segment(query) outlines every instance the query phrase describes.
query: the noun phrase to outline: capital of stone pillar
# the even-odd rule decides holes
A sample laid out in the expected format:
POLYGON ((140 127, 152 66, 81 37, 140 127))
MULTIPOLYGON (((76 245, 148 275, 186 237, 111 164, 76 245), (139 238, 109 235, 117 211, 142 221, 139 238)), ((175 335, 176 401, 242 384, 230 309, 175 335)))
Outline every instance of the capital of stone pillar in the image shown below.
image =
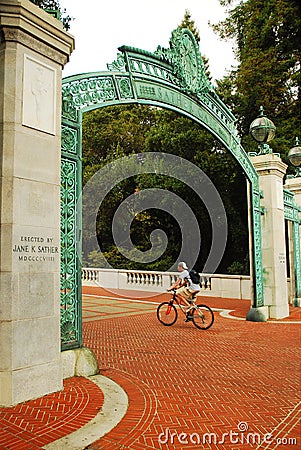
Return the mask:
POLYGON ((2 0, 0 4, 0 48, 6 47, 15 48, 20 44, 28 49, 35 54, 39 54, 46 58, 63 67, 68 61, 70 55, 74 49, 74 38, 70 34, 65 32, 62 23, 43 10, 38 7, 28 0, 2 0))
POLYGON ((261 202, 264 213, 262 217, 262 253, 264 273, 263 272, 264 294, 264 304, 268 307, 269 313, 269 317, 279 319, 289 315, 287 279, 285 229, 283 189, 283 180, 287 167, 277 154, 268 154, 251 157, 251 160, 259 176, 259 184, 264 196, 261 202))
POLYGON ((62 69, 74 47, 74 38, 65 32, 60 22, 27 0, 1 0, 0 5, 0 240, 0 405, 7 406, 44 395, 62 389, 62 374, 60 348, 60 178, 61 138, 61 87, 62 69))
POLYGON ((287 166, 277 154, 271 153, 272 154, 267 154, 255 156, 250 158, 259 176, 259 177, 264 176, 271 176, 273 175, 279 177, 282 181, 286 173, 287 166))

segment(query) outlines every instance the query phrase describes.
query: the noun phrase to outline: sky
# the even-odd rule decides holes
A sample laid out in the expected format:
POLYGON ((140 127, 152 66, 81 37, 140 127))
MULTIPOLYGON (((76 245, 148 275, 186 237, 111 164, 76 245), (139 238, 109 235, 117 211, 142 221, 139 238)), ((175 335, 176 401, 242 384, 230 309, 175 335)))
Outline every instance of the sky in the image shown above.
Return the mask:
POLYGON ((158 45, 168 47, 171 33, 181 22, 184 16, 185 9, 189 9, 199 31, 201 39, 200 44, 200 50, 209 60, 209 64, 213 80, 221 78, 236 64, 231 43, 220 40, 210 27, 207 22, 216 23, 225 17, 225 9, 219 5, 219 0, 106 0, 60 0, 61 7, 66 9, 68 14, 75 18, 72 22, 70 31, 75 37, 75 50, 64 70, 63 77, 85 72, 106 70, 106 64, 115 60, 119 46, 126 45, 149 51, 155 51, 158 45))

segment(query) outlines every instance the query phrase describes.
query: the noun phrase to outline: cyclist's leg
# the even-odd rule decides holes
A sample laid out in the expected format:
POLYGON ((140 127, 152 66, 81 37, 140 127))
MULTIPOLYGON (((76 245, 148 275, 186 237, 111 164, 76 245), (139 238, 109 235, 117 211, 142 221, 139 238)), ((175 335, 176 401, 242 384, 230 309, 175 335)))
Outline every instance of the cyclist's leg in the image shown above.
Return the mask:
POLYGON ((193 291, 190 289, 184 286, 185 287, 182 287, 176 291, 177 296, 179 297, 188 308, 186 312, 186 317, 185 322, 191 321, 192 320, 191 309, 193 302, 191 299, 192 299, 192 295, 193 291))
POLYGON ((179 299, 183 302, 185 306, 190 306, 190 304, 188 300, 189 296, 189 292, 187 292, 187 287, 185 286, 183 286, 176 290, 176 294, 179 299))

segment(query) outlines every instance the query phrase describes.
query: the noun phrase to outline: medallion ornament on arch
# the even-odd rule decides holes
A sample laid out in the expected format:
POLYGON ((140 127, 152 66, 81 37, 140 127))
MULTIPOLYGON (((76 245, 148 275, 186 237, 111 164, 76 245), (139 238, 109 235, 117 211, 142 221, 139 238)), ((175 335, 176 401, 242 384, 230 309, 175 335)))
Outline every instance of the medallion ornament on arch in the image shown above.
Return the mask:
POLYGON ((206 75, 203 61, 199 49, 198 45, 193 34, 190 30, 178 28, 172 32, 169 49, 165 49, 159 46, 155 53, 174 67, 174 73, 179 82, 180 86, 184 92, 192 94, 203 94, 209 91, 213 91, 213 88, 206 75))

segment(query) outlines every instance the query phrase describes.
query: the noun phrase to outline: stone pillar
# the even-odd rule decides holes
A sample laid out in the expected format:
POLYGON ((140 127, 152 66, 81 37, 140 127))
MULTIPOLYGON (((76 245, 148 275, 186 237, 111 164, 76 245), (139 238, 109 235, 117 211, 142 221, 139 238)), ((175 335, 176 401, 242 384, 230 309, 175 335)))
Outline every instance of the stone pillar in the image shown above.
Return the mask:
POLYGON ((286 253, 284 212, 283 189, 283 180, 287 166, 282 161, 280 157, 272 153, 271 154, 256 156, 251 158, 253 164, 259 176, 259 180, 260 188, 263 192, 263 198, 261 204, 264 210, 264 214, 262 217, 262 256, 264 272, 263 274, 264 284, 264 304, 269 307, 269 318, 280 319, 289 315, 287 280, 286 253))
POLYGON ((60 175, 61 85, 62 69, 74 47, 73 37, 64 31, 61 22, 51 16, 27 0, 1 0, 0 5, 0 405, 8 406, 62 389, 62 373, 60 359, 60 254, 60 175))
POLYGON ((275 154, 267 154, 250 158, 259 176, 260 188, 263 192, 264 197, 260 203, 264 209, 264 214, 262 217, 262 252, 264 272, 263 274, 264 284, 264 300, 265 306, 268 306, 270 318, 280 319, 289 316, 287 280, 286 253, 284 211, 283 188, 283 180, 287 167, 282 161, 280 157, 275 154))
MULTIPOLYGON (((299 285, 300 285, 300 280, 296 280, 296 272, 295 274, 296 261, 294 261, 295 257, 294 240, 294 227, 298 227, 298 224, 290 222, 289 224, 290 234, 289 239, 290 237, 291 261, 291 285, 292 297, 294 306, 301 306, 301 293, 299 285)), ((294 195, 295 202, 301 209, 301 177, 297 177, 295 178, 287 178, 285 182, 285 188, 291 191, 294 195)), ((301 247, 301 228, 299 225, 300 241, 300 249, 301 247)), ((300 268, 300 257, 298 263, 300 268)), ((298 274, 300 274, 300 269, 298 274)))

